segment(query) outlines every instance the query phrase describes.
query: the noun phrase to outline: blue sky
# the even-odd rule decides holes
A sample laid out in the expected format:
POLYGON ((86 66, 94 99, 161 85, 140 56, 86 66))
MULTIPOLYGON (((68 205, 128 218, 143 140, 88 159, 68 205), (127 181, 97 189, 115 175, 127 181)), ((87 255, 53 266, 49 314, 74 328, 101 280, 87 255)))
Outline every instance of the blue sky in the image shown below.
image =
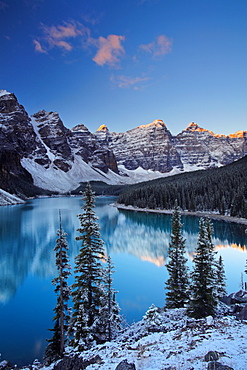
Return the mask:
POLYGON ((0 87, 16 94, 20 103, 24 105, 30 115, 40 110, 58 111, 66 127, 70 128, 80 123, 85 124, 93 133, 101 124, 106 124, 111 131, 122 132, 150 122, 156 119, 162 119, 173 134, 181 132, 192 120, 202 127, 218 133, 228 134, 247 129, 247 0, 78 0, 0 0, 0 87))

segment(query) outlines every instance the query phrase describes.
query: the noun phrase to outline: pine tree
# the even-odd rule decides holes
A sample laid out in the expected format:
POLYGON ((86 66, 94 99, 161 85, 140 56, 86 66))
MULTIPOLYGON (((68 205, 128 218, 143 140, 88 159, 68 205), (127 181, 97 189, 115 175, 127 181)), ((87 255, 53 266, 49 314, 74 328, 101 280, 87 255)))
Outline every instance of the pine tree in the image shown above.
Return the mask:
POLYGON ((200 218, 199 231, 197 247, 195 251, 194 261, 194 269, 191 275, 192 279, 191 289, 191 298, 189 303, 188 312, 189 316, 196 318, 201 318, 210 315, 214 315, 217 303, 216 290, 215 262, 214 259, 215 252, 213 251, 212 234, 212 226, 209 219, 200 218))
POLYGON ((226 287, 226 280, 224 267, 223 260, 221 256, 219 256, 219 259, 217 264, 216 265, 216 294, 218 299, 222 298, 223 296, 227 294, 226 287))
POLYGON ((101 307, 102 297, 105 297, 103 274, 103 268, 100 260, 105 258, 104 251, 103 242, 100 237, 99 226, 97 222, 98 218, 96 217, 94 209, 95 197, 88 182, 83 198, 84 202, 82 208, 84 212, 78 215, 81 227, 77 229, 81 235, 76 237, 76 240, 81 241, 81 247, 78 254, 75 259, 75 282, 72 287, 73 289, 72 295, 73 299, 73 313, 70 326, 70 332, 73 336, 72 345, 80 350, 90 347, 94 341, 99 342, 101 333, 99 333, 99 314, 101 307))
POLYGON ((55 315, 52 321, 55 321, 54 328, 49 330, 53 332, 53 335, 51 339, 47 340, 49 344, 48 345, 45 351, 44 359, 46 363, 50 363, 58 359, 63 357, 64 353, 64 349, 66 341, 66 337, 68 328, 69 316, 68 302, 70 298, 71 290, 67 283, 68 278, 71 273, 70 271, 71 267, 69 264, 69 261, 67 253, 68 249, 68 244, 66 238, 67 234, 63 231, 61 219, 61 214, 59 210, 60 220, 60 227, 57 233, 58 237, 56 241, 56 246, 53 248, 56 253, 56 265, 58 272, 58 276, 52 280, 52 284, 56 286, 54 290, 57 295, 57 303, 54 309, 55 315))
POLYGON ((159 330, 162 323, 163 320, 161 314, 159 313, 159 309, 153 304, 152 304, 147 311, 143 317, 143 319, 146 325, 149 330, 155 330, 158 326, 159 330))
POLYGON ((175 202, 175 206, 172 218, 172 224, 171 241, 169 245, 168 255, 169 261, 166 266, 169 274, 169 277, 166 283, 167 294, 166 295, 166 308, 179 308, 183 307, 188 300, 188 287, 189 283, 188 278, 188 268, 186 265, 187 260, 184 255, 185 253, 185 240, 182 235, 182 229, 181 216, 177 202, 175 202))
POLYGON ((99 320, 99 325, 101 329, 102 333, 102 341, 110 341, 115 338, 122 328, 122 318, 120 314, 120 309, 118 304, 116 301, 116 295, 117 291, 114 290, 113 286, 113 282, 112 275, 114 272, 114 266, 109 255, 106 260, 107 264, 106 270, 104 271, 105 289, 106 293, 105 296, 102 296, 102 301, 101 308, 99 314, 100 319, 99 320))

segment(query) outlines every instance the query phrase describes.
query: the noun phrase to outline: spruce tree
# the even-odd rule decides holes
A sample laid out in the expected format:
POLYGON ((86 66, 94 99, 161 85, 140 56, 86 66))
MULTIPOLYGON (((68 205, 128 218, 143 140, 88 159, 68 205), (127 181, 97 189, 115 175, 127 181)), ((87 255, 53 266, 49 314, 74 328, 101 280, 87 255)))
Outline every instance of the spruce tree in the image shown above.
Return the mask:
POLYGON ((158 327, 159 329, 162 324, 163 319, 159 311, 159 308, 152 304, 147 311, 143 317, 143 319, 146 325, 149 330, 154 330, 158 327))
POLYGON ((216 268, 216 294, 218 299, 222 298, 223 296, 227 294, 226 287, 226 280, 224 266, 222 256, 219 256, 218 263, 217 261, 216 268))
POLYGON ((198 242, 193 261, 194 265, 194 268, 191 275, 192 279, 190 291, 191 291, 191 295, 188 310, 188 315, 195 318, 201 318, 210 315, 214 315, 217 303, 216 290, 216 286, 215 263, 214 258, 215 252, 213 251, 212 234, 212 226, 209 220, 201 218, 199 224, 199 229, 198 242))
POLYGON ((101 334, 99 331, 99 314, 101 307, 102 299, 105 295, 103 275, 103 268, 100 260, 104 258, 104 249, 99 230, 98 218, 96 217, 94 209, 95 205, 95 197, 88 182, 83 197, 84 203, 82 207, 84 212, 78 215, 80 222, 80 228, 76 229, 81 234, 75 238, 82 243, 78 254, 75 259, 75 282, 72 287, 73 289, 72 295, 73 301, 73 312, 70 327, 70 332, 73 336, 71 344, 77 349, 82 350, 90 347, 94 341, 99 342, 101 334))
POLYGON ((104 272, 105 295, 102 297, 102 301, 101 308, 99 314, 99 325, 101 329, 102 335, 102 341, 110 341, 115 338, 116 338, 118 334, 122 328, 122 318, 120 314, 120 309, 118 304, 116 301, 116 295, 117 291, 113 287, 113 281, 112 276, 114 272, 114 266, 109 255, 106 260, 107 266, 104 272))
POLYGON ((55 321, 54 328, 49 330, 53 332, 53 335, 51 339, 47 340, 49 344, 48 345, 45 351, 44 358, 45 362, 49 364, 50 363, 58 359, 63 357, 66 340, 69 319, 69 315, 68 302, 70 298, 71 290, 68 284, 68 278, 71 273, 70 271, 71 267, 69 261, 67 253, 68 249, 68 244, 66 238, 67 234, 63 231, 61 219, 61 214, 59 210, 60 220, 60 227, 57 233, 58 236, 54 250, 56 253, 56 267, 59 275, 52 280, 52 284, 56 286, 54 290, 57 295, 57 303, 54 309, 55 315, 52 321, 55 321))
POLYGON ((177 202, 175 203, 174 211, 172 217, 172 222, 171 241, 169 245, 168 254, 169 260, 166 266, 169 274, 169 277, 166 283, 167 294, 166 295, 166 308, 179 308, 183 307, 188 300, 188 287, 189 283, 188 278, 188 268, 186 264, 187 260, 185 257, 185 240, 182 235, 182 229, 181 216, 177 202))

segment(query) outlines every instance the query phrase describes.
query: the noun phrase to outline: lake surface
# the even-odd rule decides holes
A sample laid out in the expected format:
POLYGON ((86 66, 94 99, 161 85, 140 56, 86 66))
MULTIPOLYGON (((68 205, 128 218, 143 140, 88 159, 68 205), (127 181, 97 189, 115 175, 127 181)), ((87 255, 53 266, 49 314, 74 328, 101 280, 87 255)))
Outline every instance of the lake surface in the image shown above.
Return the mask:
MULTIPOLYGON (((54 247, 56 238, 56 232, 59 227, 59 210, 61 210, 63 227, 67 235, 71 266, 81 244, 74 239, 78 234, 79 221, 76 215, 81 213, 82 200, 78 197, 63 197, 61 198, 46 198, 32 200, 23 205, 0 207, 0 346, 1 360, 6 359, 19 366, 32 363, 34 359, 42 359, 43 351, 51 334, 47 329, 53 327, 52 319, 56 298, 51 280, 56 274, 54 247)), ((116 298, 128 323, 140 320, 152 303, 160 307, 164 305, 165 299, 164 283, 168 279, 165 265, 171 229, 171 219, 169 215, 154 214, 126 211, 119 211, 110 204, 116 199, 108 196, 96 199, 96 211, 101 229, 101 236, 104 241, 107 253, 111 255, 116 271, 113 276, 115 289, 119 291, 116 298)), ((223 257, 227 279, 228 294, 240 288, 242 279, 247 280, 247 275, 243 273, 247 256, 245 226, 218 221, 213 221, 215 231, 213 240, 219 255, 223 257)), ((198 225, 199 221, 198 217, 182 217, 184 234, 190 268, 192 264, 193 251, 197 243, 198 225)))

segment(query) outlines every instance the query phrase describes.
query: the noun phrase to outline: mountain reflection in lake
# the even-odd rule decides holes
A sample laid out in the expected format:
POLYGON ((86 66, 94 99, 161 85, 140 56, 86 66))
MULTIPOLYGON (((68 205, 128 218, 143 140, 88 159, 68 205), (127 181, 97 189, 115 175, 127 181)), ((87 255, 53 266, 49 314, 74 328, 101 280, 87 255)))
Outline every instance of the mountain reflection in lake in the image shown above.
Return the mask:
MULTIPOLYGON (((1 322, 0 343, 0 352, 2 356, 19 365, 26 364, 37 358, 41 359, 43 350, 46 345, 45 339, 50 337, 50 332, 46 329, 52 327, 53 310, 56 299, 51 281, 56 274, 54 247, 57 236, 56 232, 59 227, 59 208, 62 214, 62 224, 67 236, 71 265, 78 252, 80 245, 75 239, 79 225, 79 219, 75 216, 81 212, 82 201, 80 197, 47 198, 32 200, 23 205, 0 207, 0 236, 1 240, 0 267, 0 318, 1 322)), ((150 214, 139 212, 121 211, 110 205, 115 199, 111 197, 97 198, 96 209, 106 250, 111 256, 115 265, 114 286, 119 292, 117 298, 123 314, 128 323, 141 319, 145 312, 152 303, 158 306, 163 306, 165 297, 164 283, 168 277, 165 265, 170 238, 171 226, 171 219, 170 215, 150 214)), ((240 284, 247 256, 246 250, 247 238, 244 226, 214 220, 214 242, 218 255, 222 255, 224 261, 227 279, 227 288, 229 293, 240 288, 240 284)), ((182 217, 184 235, 190 268, 192 264, 193 251, 197 243, 198 223, 198 217, 182 217)))

